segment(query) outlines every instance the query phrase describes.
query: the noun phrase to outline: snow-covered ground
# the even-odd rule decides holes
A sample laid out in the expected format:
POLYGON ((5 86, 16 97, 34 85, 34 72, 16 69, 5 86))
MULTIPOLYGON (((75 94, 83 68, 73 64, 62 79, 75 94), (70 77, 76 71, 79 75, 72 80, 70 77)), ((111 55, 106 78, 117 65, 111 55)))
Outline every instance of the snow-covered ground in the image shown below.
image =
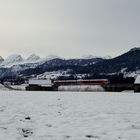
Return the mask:
POLYGON ((3 90, 1 91, 10 90, 4 86, 5 85, 0 84, 0 91, 3 90))
POLYGON ((10 85, 8 86, 14 90, 26 90, 26 87, 29 85, 27 84, 23 84, 19 85, 10 85))
POLYGON ((140 140, 140 94, 128 93, 101 93, 93 92, 95 93, 83 92, 36 92, 14 91, 0 91, 0 140, 86 140, 90 139, 105 140, 140 140))

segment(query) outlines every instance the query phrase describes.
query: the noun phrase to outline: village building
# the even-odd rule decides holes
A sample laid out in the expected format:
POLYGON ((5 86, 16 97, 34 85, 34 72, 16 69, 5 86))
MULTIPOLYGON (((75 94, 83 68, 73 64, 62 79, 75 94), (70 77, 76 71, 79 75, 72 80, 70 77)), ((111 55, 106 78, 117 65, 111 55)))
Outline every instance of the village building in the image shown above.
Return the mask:
POLYGON ((51 80, 47 79, 30 79, 28 83, 29 84, 26 88, 27 91, 52 91, 53 89, 53 85, 51 80))

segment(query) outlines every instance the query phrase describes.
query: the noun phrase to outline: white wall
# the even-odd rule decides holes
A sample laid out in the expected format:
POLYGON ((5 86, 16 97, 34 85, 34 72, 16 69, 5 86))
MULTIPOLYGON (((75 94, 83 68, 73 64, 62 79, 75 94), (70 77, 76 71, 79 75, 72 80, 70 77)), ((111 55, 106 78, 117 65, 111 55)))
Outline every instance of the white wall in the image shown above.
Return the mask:
POLYGON ((60 86, 58 87, 58 91, 97 91, 101 92, 105 91, 103 87, 99 85, 74 85, 72 86, 60 86))

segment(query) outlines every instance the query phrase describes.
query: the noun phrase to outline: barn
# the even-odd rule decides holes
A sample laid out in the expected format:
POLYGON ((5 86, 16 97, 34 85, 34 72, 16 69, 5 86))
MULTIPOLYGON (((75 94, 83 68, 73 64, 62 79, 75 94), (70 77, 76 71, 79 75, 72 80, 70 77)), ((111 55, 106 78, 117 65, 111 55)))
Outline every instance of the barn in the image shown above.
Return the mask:
POLYGON ((52 81, 47 79, 30 79, 29 82, 29 84, 26 88, 27 91, 52 91, 53 90, 52 85, 52 81))

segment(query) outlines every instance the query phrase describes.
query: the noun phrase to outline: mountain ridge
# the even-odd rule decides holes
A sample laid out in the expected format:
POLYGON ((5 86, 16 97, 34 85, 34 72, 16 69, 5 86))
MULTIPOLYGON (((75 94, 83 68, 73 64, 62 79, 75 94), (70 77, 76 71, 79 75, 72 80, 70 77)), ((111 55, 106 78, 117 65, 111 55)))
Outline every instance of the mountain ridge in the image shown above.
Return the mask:
MULTIPOLYGON (((20 63, 16 65, 17 64, 10 66, 12 67, 1 67, 0 70, 0 79, 6 78, 5 79, 16 77, 35 77, 38 75, 48 72, 56 72, 57 74, 57 71, 72 71, 73 74, 80 75, 88 75, 92 76, 97 75, 104 75, 119 74, 123 73, 125 75, 132 74, 130 73, 135 73, 137 74, 140 70, 140 58, 139 60, 140 54, 140 49, 138 48, 134 48, 121 55, 114 58, 107 59, 103 58, 99 58, 83 59, 84 58, 78 59, 65 59, 58 57, 52 57, 44 59, 45 60, 41 59, 41 61, 37 61, 32 63, 23 63, 23 59, 19 59, 20 63)), ((38 58, 35 54, 35 59, 38 58)), ((20 56, 17 57, 21 58, 20 56)))
POLYGON ((112 58, 108 56, 104 57, 93 56, 93 55, 91 56, 90 54, 90 57, 89 54, 86 58, 83 57, 79 58, 75 58, 67 59, 54 55, 49 55, 44 58, 42 58, 39 56, 35 54, 31 54, 27 59, 25 59, 19 54, 13 54, 9 56, 5 59, 4 60, 1 56, 0 59, 0 65, 1 69, 3 66, 4 68, 7 67, 11 67, 17 65, 15 66, 19 65, 31 63, 37 63, 41 64, 46 62, 47 61, 55 59, 71 60, 79 60, 84 59, 82 60, 88 59, 86 60, 93 59, 107 59, 112 58), (89 58, 87 57, 89 56, 89 58))

